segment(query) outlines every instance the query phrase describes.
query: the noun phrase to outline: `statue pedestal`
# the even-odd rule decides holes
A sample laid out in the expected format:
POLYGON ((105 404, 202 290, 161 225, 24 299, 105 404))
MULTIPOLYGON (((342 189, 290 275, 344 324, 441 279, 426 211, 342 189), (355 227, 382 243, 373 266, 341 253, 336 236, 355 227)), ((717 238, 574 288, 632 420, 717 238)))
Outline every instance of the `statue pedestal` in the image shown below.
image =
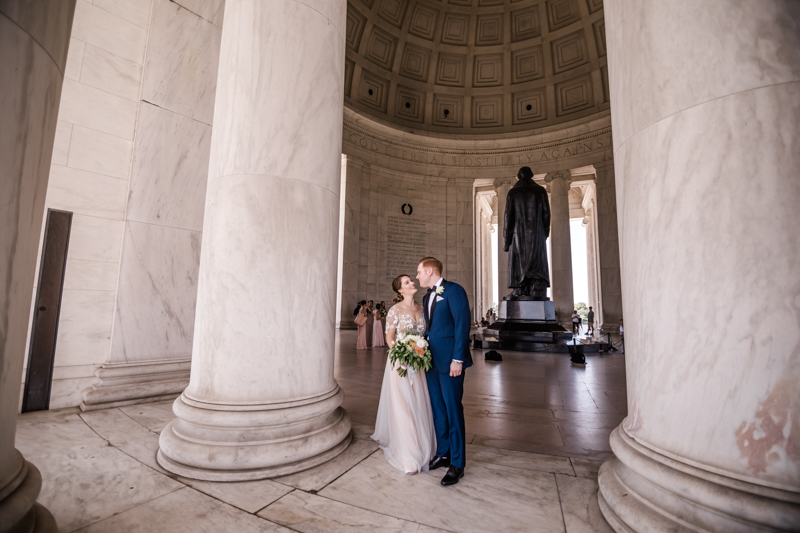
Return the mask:
MULTIPOLYGON (((512 297, 499 303, 498 321, 483 330, 482 334, 476 336, 473 342, 473 347, 479 349, 507 349, 505 350, 569 353, 572 342, 572 333, 566 330, 556 321, 555 304, 549 300, 518 299, 512 297)), ((603 344, 581 344, 582 351, 587 352, 603 350, 603 344)))

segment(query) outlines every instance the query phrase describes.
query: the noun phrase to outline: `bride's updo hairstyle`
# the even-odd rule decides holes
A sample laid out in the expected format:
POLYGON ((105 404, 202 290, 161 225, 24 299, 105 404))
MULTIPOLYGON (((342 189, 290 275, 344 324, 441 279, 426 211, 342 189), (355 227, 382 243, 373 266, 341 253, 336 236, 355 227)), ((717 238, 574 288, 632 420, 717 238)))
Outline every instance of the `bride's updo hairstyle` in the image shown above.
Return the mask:
POLYGON ((401 301, 403 300, 403 295, 399 292, 402 286, 402 279, 409 276, 405 274, 401 274, 394 279, 392 283, 392 288, 395 292, 397 294, 397 298, 401 301))

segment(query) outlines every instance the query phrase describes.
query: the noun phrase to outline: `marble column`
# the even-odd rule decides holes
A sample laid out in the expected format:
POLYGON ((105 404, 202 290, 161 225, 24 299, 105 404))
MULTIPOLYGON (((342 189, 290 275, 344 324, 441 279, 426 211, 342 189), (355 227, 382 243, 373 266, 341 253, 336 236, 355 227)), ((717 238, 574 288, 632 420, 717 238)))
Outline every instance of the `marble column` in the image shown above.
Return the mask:
POLYGON ((508 288, 508 252, 504 251, 504 223, 507 194, 517 181, 517 178, 498 178, 494 180, 494 185, 497 196, 497 221, 498 243, 497 251, 498 257, 497 265, 498 271, 498 304, 504 297, 511 293, 511 289, 508 288))
POLYGON ((554 302, 558 322, 570 331, 572 327, 571 317, 574 307, 570 230, 569 193, 571 181, 570 171, 558 171, 549 173, 545 177, 545 181, 549 186, 551 209, 551 231, 550 235, 552 268, 551 276, 552 297, 554 302))
POLYGON ((35 3, 18 0, 0 1, 0 138, 0 270, 3 280, 0 284, 0 532, 19 531, 57 531, 56 523, 49 511, 35 501, 43 484, 40 473, 34 465, 26 461, 14 446, 20 395, 20 381, 27 347, 26 338, 37 259, 38 244, 43 220, 45 198, 53 150, 59 105, 75 4, 75 0, 47 0, 35 3))
POLYGON ((185 477, 216 481, 249 480, 288 474, 321 464, 342 452, 350 442, 350 419, 340 406, 344 395, 333 377, 336 270, 341 161, 346 0, 243 0, 227 4, 224 18, 204 220, 190 384, 174 405, 175 419, 161 433, 158 461, 165 469, 185 477))
POLYGON ((618 333, 619 320, 623 318, 623 312, 620 267, 619 235, 617 219, 616 186, 613 160, 593 164, 596 172, 597 218, 597 241, 601 303, 599 307, 601 312, 596 314, 602 332, 618 333))
POLYGON ((800 3, 774 0, 697 2, 690 0, 606 0, 605 11, 609 61, 625 329, 628 416, 610 436, 614 456, 599 472, 599 503, 604 516, 616 531, 798 531, 800 520, 800 237, 800 179, 800 3))
POLYGON ((599 325, 603 313, 601 284, 597 240, 596 184, 593 182, 585 186, 582 204, 585 215, 582 225, 586 228, 587 260, 589 299, 588 305, 593 308, 595 315, 595 328, 599 325))
POLYGON ((358 290, 361 204, 361 178, 362 172, 366 165, 362 162, 349 156, 344 156, 343 167, 343 182, 341 186, 340 211, 339 263, 340 275, 338 297, 339 303, 338 308, 337 323, 338 329, 357 329, 352 311, 360 300, 358 290))

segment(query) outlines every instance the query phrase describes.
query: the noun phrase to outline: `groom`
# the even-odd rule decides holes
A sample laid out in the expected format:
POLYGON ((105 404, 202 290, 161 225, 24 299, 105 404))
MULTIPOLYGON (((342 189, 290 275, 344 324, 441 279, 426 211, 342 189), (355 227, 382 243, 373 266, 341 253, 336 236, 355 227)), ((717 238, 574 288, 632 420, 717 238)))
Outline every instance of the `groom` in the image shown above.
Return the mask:
POLYGON ((417 278, 422 286, 429 289, 423 300, 423 309, 427 330, 427 335, 433 359, 433 369, 426 374, 437 440, 436 456, 429 463, 430 471, 446 465, 450 467, 440 483, 445 486, 456 484, 464 474, 465 460, 465 425, 462 402, 465 369, 473 364, 469 347, 470 312, 468 299, 465 290, 458 284, 444 280, 441 275, 444 265, 434 257, 425 257, 418 263, 417 278))

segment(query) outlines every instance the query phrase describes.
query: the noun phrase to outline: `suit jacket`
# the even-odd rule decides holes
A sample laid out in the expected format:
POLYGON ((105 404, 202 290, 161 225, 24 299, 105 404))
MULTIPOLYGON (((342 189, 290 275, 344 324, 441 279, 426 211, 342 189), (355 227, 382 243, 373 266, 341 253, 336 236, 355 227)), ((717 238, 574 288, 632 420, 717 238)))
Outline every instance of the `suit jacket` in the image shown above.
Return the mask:
POLYGON ((428 294, 423 299, 423 307, 427 330, 427 334, 433 357, 433 366, 438 372, 449 373, 452 360, 459 360, 463 362, 463 370, 473 365, 469 345, 469 334, 471 322, 471 317, 467 295, 464 289, 459 284, 442 280, 440 287, 444 287, 444 291, 440 297, 434 291, 429 296, 437 298, 433 304, 431 316, 428 315, 428 294))

